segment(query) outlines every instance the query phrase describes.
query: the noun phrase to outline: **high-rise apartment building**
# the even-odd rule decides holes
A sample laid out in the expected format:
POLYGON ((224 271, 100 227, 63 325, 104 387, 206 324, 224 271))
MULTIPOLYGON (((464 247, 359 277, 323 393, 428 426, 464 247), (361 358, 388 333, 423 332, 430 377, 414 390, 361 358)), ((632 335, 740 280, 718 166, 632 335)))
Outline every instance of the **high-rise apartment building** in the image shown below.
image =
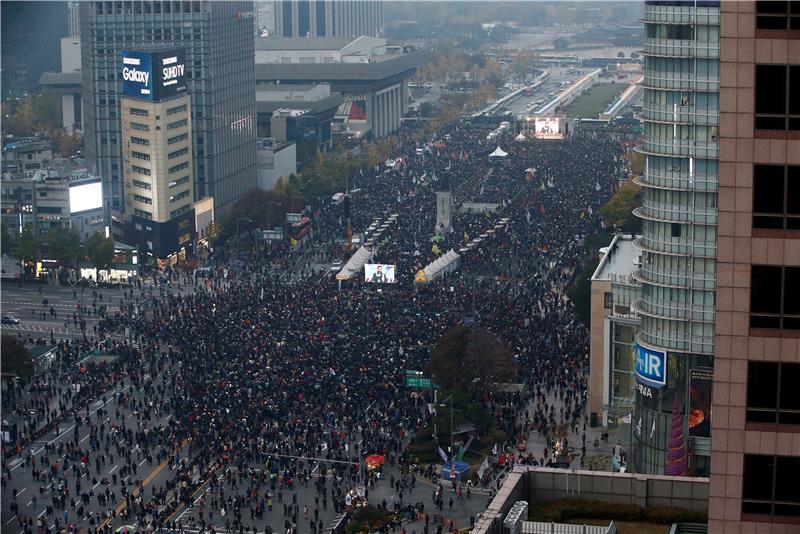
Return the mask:
POLYGON ((632 276, 641 283, 641 297, 631 306, 641 320, 635 346, 637 387, 633 420, 633 470, 644 473, 675 474, 667 462, 673 410, 680 412, 684 436, 689 436, 678 454, 689 455, 689 471, 700 475, 708 473, 710 448, 709 410, 711 378, 713 364, 717 229, 719 56, 719 2, 698 0, 678 1, 646 0, 644 8, 645 48, 643 117, 644 135, 638 150, 647 157, 643 176, 636 180, 643 188, 643 205, 634 211, 643 221, 642 237, 635 242, 642 252, 642 265, 632 276), (694 414, 705 402, 704 417, 694 414))
POLYGON ((716 349, 713 391, 712 447, 709 507, 709 532, 731 534, 743 532, 800 533, 800 395, 796 389, 800 380, 800 2, 723 1, 721 7, 719 235, 717 269, 716 349))
POLYGON ((277 37, 346 37, 366 35, 375 36, 380 34, 383 22, 383 5, 381 0, 276 0, 274 9, 275 23, 275 33, 277 37))
POLYGON ((137 244, 140 249, 161 260, 179 259, 182 253, 190 252, 193 235, 192 125, 190 97, 186 94, 184 49, 151 51, 124 51, 119 64, 123 73, 123 95, 121 99, 122 142, 124 189, 125 193, 124 214, 126 241, 137 244))
POLYGON ((256 187, 256 131, 252 1, 161 0, 111 1, 81 1, 81 32, 85 154, 90 171, 103 177, 105 210, 122 211, 124 203, 121 118, 122 72, 120 65, 122 51, 178 47, 185 48, 187 93, 191 101, 193 189, 195 199, 211 196, 218 214, 223 212, 244 193, 256 187))

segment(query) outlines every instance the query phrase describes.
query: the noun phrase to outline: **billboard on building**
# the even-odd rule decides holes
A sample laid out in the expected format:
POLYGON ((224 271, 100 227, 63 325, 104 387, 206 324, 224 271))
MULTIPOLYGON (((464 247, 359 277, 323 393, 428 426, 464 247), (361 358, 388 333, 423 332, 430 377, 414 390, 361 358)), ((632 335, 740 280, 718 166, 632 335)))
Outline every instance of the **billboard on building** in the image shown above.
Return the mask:
POLYGON ((102 183, 99 181, 76 183, 69 187, 70 214, 85 212, 102 208, 103 204, 102 183))
POLYGON ((395 271, 396 266, 392 264, 365 264, 364 268, 365 276, 365 282, 370 283, 395 283, 395 271))
POLYGON ((656 350, 637 343, 636 346, 635 371, 638 381, 653 387, 660 388, 666 385, 666 373, 667 361, 665 352, 656 350))
POLYGON ((694 368, 690 370, 690 381, 689 386, 690 392, 688 421, 689 419, 689 436, 696 437, 710 437, 711 419, 711 402, 713 378, 713 368, 694 368))
POLYGON ((136 51, 123 51, 121 76, 123 81, 123 94, 131 97, 153 101, 168 98, 186 91, 185 72, 185 49, 179 48, 175 49, 148 52, 136 51))
POLYGON ((534 136, 538 139, 563 139, 563 135, 560 128, 560 119, 555 117, 535 118, 535 125, 534 136))

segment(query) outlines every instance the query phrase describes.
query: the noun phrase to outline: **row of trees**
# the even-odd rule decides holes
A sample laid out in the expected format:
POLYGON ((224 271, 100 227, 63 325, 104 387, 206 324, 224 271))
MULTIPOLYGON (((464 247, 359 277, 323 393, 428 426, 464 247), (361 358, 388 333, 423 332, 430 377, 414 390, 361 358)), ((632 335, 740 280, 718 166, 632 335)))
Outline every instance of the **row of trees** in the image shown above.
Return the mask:
MULTIPOLYGON (((79 233, 70 228, 62 227, 51 229, 46 236, 40 237, 35 234, 30 224, 24 227, 20 235, 16 248, 13 252, 14 257, 21 262, 31 262, 41 259, 44 248, 48 258, 57 260, 61 266, 69 268, 77 266, 78 261, 87 261, 97 268, 105 268, 111 263, 114 257, 114 244, 113 239, 105 237, 98 232, 88 237, 86 241, 82 246, 79 233)), ((2 231, 3 249, 4 254, 10 251, 8 227, 3 223, 2 231)))

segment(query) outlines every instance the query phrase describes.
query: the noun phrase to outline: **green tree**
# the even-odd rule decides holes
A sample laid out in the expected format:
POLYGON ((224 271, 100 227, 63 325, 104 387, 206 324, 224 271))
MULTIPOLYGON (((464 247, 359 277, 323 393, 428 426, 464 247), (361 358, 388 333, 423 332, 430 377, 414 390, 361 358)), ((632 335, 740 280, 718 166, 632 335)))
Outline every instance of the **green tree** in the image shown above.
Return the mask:
POLYGON ((15 374, 22 377, 29 377, 33 376, 35 368, 32 354, 28 348, 20 341, 16 337, 8 335, 2 335, 0 342, 1 347, 0 356, 1 364, 4 373, 8 373, 15 374))
POLYGON ((107 267, 113 259, 114 255, 114 243, 113 239, 104 237, 100 232, 95 232, 85 241, 85 250, 87 259, 95 268, 102 269, 107 267))
POLYGON ((462 325, 447 330, 431 353, 431 360, 425 371, 435 378, 435 382, 444 388, 467 391, 475 379, 487 380, 490 376, 494 382, 509 382, 516 375, 516 368, 511 353, 505 344, 490 332, 483 329, 472 329, 462 325))
POLYGON ((7 225, 5 221, 0 222, 0 247, 3 255, 7 254, 10 250, 10 244, 11 246, 10 237, 10 233, 7 225))
POLYGON ((3 122, 3 130, 5 134, 11 134, 19 136, 26 136, 34 133, 41 132, 51 136, 61 128, 61 99, 52 94, 48 93, 43 93, 36 95, 29 95, 22 100, 14 103, 4 101, 4 115, 8 115, 3 122))
POLYGON ((572 284, 567 289, 566 294, 571 300, 575 308, 576 315, 587 327, 590 323, 591 307, 591 277, 596 269, 599 262, 595 258, 590 261, 586 262, 572 284))
POLYGON ((46 237, 46 241, 48 249, 48 253, 51 259, 56 259, 64 267, 73 267, 79 256, 80 248, 80 237, 77 231, 70 228, 60 227, 51 230, 46 237))
POLYGON ((619 228, 624 228, 626 221, 631 221, 632 211, 641 204, 639 192, 639 187, 632 183, 628 183, 618 189, 617 191, 600 211, 601 217, 604 223, 608 226, 619 228))
POLYGON ((39 260, 41 252, 41 240, 35 235, 31 224, 27 224, 20 235, 17 248, 13 255, 20 263, 21 278, 25 276, 24 263, 39 260))

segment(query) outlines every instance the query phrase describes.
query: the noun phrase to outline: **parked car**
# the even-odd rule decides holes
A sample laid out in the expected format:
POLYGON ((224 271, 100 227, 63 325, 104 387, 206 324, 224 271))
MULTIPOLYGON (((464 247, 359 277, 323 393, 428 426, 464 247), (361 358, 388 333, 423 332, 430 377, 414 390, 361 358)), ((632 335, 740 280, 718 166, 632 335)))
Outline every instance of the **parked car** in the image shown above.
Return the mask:
POLYGON ((16 324, 20 323, 20 319, 12 315, 3 315, 0 321, 3 324, 16 324))
POLYGON ((335 271, 337 272, 341 270, 342 266, 342 260, 335 260, 331 265, 330 269, 331 271, 335 271))

